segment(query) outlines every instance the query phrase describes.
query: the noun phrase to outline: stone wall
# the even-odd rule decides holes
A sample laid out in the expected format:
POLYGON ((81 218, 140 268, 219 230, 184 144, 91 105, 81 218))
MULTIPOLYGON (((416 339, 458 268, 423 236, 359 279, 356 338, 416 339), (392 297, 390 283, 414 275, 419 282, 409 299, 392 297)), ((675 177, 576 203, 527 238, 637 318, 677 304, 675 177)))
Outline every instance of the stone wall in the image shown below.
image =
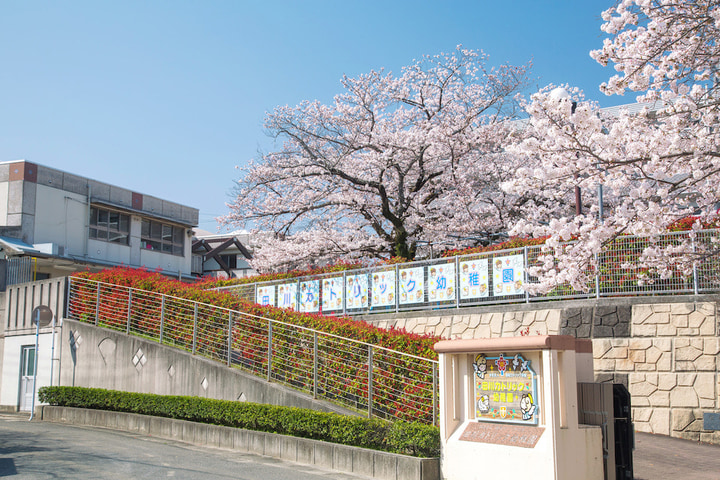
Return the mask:
POLYGON ((451 310, 444 311, 440 314, 428 314, 424 312, 418 316, 403 314, 396 317, 383 315, 381 319, 374 316, 365 316, 360 318, 382 328, 399 328, 416 333, 425 333, 447 338, 457 339, 490 338, 508 336, 517 336, 526 332, 535 335, 558 334, 560 329, 562 311, 558 309, 549 309, 516 311, 510 310, 504 311, 499 311, 464 313, 460 310, 454 315, 451 310))
POLYGON ((720 411, 720 379, 717 366, 720 362, 720 344, 716 302, 699 302, 695 303, 676 303, 632 306, 630 336, 626 338, 593 339, 595 372, 599 381, 626 377, 628 389, 632 397, 633 414, 636 430, 720 444, 720 431, 703 431, 703 413, 720 411))
POLYGON ((518 304, 467 309, 400 313, 393 315, 369 315, 361 317, 364 321, 383 327, 403 328, 413 333, 427 333, 447 338, 489 338, 505 336, 559 334, 592 339, 596 382, 624 383, 632 396, 633 418, 636 430, 720 444, 720 431, 704 430, 703 415, 707 412, 720 413, 720 324, 717 313, 717 297, 687 297, 606 299, 582 301, 553 302, 550 309, 547 304, 518 304))

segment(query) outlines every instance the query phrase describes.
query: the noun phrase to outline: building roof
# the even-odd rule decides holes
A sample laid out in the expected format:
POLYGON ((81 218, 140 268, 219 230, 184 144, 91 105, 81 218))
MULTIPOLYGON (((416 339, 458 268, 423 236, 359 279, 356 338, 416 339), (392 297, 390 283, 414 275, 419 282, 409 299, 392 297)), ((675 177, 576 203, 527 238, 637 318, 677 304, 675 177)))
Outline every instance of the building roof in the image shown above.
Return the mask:
POLYGON ((15 238, 0 236, 0 250, 4 250, 14 256, 31 255, 36 255, 44 253, 33 245, 26 243, 19 239, 15 238))
POLYGON ((73 174, 54 168, 21 160, 6 162, 0 162, 0 178, 7 178, 10 182, 20 180, 46 186, 89 197, 92 203, 102 204, 148 216, 168 220, 184 226, 198 226, 199 213, 198 209, 145 194, 114 185, 73 174))

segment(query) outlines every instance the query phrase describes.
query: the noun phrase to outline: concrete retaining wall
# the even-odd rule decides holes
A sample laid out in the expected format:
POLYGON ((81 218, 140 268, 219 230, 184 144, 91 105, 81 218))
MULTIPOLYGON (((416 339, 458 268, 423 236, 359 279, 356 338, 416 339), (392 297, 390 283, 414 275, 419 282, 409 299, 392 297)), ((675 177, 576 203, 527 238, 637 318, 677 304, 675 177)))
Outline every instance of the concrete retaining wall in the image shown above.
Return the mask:
POLYGON ((704 428, 704 413, 720 413, 720 319, 717 311, 718 297, 708 295, 641 298, 620 298, 529 304, 519 304, 436 311, 406 312, 395 315, 370 315, 357 318, 382 327, 404 328, 414 333, 429 333, 447 338, 488 338, 523 335, 563 334, 592 339, 596 381, 624 383, 632 396, 633 420, 638 431, 661 434, 710 443, 720 444, 720 431, 704 428))
POLYGON ((332 404, 314 399, 310 395, 266 381, 262 378, 202 357, 174 348, 159 344, 139 337, 66 319, 62 323, 60 386, 77 386, 166 395, 185 395, 236 401, 243 401, 304 408, 347 414, 356 413, 332 404))
POLYGON ((44 406, 38 416, 44 421, 101 427, 131 432, 203 446, 228 449, 276 458, 297 463, 384 480, 440 480, 439 458, 424 459, 288 436, 165 418, 126 413, 53 406, 44 406))

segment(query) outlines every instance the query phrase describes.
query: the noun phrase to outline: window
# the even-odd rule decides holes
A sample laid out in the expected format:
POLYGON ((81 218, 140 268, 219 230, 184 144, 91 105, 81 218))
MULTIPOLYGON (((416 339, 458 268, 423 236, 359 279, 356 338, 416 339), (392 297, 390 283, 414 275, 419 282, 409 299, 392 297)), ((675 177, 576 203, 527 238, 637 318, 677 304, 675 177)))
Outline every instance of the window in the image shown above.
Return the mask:
POLYGON ((220 255, 220 257, 225 264, 231 269, 236 269, 237 267, 237 255, 220 255))
POLYGON ((181 227, 149 220, 142 220, 141 234, 142 248, 159 251, 175 255, 184 255, 184 237, 185 229, 181 227))
POLYGON ((91 207, 90 212, 90 219, 89 238, 128 246, 130 219, 129 215, 123 214, 116 211, 109 210, 96 207, 91 207))

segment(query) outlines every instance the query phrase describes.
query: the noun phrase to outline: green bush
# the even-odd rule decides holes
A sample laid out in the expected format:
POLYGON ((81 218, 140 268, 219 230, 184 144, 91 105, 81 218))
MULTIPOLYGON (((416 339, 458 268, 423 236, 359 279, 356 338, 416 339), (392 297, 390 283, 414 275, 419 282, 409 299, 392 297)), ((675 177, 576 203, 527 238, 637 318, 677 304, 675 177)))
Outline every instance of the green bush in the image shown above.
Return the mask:
POLYGON ((439 457, 440 442, 438 427, 400 421, 393 423, 382 420, 336 414, 306 409, 183 396, 170 396, 116 391, 92 388, 55 386, 41 388, 39 392, 40 401, 51 405, 125 412, 164 417, 281 434, 422 457, 439 457))

